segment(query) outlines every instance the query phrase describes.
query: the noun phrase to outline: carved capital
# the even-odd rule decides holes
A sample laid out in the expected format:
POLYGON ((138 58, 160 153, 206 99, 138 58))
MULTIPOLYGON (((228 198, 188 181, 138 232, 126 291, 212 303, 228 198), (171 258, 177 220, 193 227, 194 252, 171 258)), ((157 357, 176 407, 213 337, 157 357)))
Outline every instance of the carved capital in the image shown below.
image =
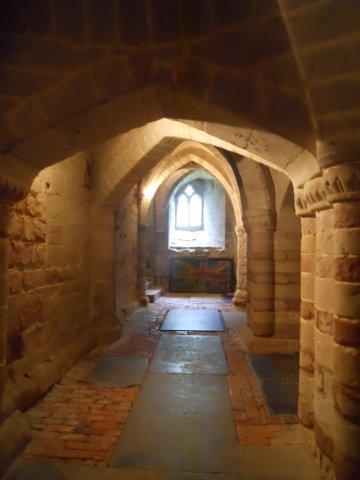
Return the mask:
POLYGON ((360 161, 334 166, 324 170, 323 177, 323 181, 328 201, 333 203, 356 200, 360 200, 360 161))
POLYGON ((296 213, 300 216, 312 216, 314 212, 326 209, 331 207, 327 199, 326 190, 323 181, 323 177, 317 177, 312 179, 305 183, 304 187, 296 190, 295 195, 295 199, 296 213))
POLYGON ((296 213, 300 216, 304 217, 309 216, 313 216, 315 212, 326 209, 331 207, 333 203, 360 200, 360 162, 351 162, 353 163, 342 164, 330 167, 325 169, 322 176, 308 181, 303 187, 296 190, 295 197, 296 213))

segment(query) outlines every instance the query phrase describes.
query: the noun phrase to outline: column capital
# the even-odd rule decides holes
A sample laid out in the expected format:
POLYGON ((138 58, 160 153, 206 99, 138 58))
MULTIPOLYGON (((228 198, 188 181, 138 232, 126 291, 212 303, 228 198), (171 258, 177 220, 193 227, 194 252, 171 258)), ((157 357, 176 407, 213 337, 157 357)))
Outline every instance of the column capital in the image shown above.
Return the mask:
POLYGON ((316 211, 327 209, 332 207, 327 200, 326 190, 323 184, 323 178, 324 177, 320 176, 313 179, 307 181, 303 187, 296 189, 295 194, 295 206, 297 215, 304 217, 309 216, 313 216, 316 211))
POLYGON ((342 164, 329 167, 324 170, 323 177, 323 181, 327 196, 327 200, 331 203, 337 203, 347 201, 360 200, 360 161, 342 164))
POLYGON ((331 208, 333 203, 360 200, 360 161, 349 163, 345 163, 328 167, 323 171, 323 175, 307 181, 303 187, 295 190, 295 203, 297 215, 304 217, 309 216, 313 216, 315 212, 331 208))

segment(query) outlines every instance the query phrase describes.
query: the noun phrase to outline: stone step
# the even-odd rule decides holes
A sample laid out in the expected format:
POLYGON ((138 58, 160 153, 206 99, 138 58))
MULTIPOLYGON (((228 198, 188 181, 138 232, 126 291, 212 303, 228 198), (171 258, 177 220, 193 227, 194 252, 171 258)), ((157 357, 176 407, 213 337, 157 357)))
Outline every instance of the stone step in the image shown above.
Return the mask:
POLYGON ((160 288, 152 288, 150 289, 146 289, 145 293, 146 295, 149 299, 150 303, 153 303, 160 298, 163 294, 163 290, 160 288))

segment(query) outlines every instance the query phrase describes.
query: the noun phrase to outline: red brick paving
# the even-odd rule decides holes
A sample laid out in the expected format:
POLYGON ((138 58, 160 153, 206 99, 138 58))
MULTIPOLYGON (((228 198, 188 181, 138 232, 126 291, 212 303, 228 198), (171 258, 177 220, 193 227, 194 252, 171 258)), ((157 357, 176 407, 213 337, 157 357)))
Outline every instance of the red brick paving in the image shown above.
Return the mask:
POLYGON ((26 456, 37 456, 49 458, 87 460, 92 464, 105 465, 124 425, 132 404, 138 392, 138 387, 110 389, 78 382, 73 384, 55 386, 40 402, 27 412, 31 422, 33 433, 33 439, 25 452, 26 456))
POLYGON ((227 357, 230 373, 227 377, 235 421, 237 430, 239 444, 264 445, 276 444, 278 445, 303 444, 305 440, 301 433, 302 427, 295 424, 293 416, 283 415, 272 415, 268 410, 256 376, 247 362, 244 352, 241 345, 241 337, 238 332, 222 333, 222 340, 224 349, 227 357))
MULTIPOLYGON (((122 340, 108 347, 101 353, 91 353, 66 374, 61 382, 55 386, 27 412, 32 428, 33 438, 25 452, 25 457, 40 457, 81 461, 90 465, 106 466, 115 444, 122 431, 132 405, 136 397, 139 387, 123 388, 109 388, 87 383, 86 378, 101 357, 115 353, 125 355, 137 354, 152 357, 160 334, 157 328, 167 308, 187 308, 196 309, 211 308, 229 311, 235 309, 232 305, 202 298, 190 301, 187 297, 178 298, 162 297, 156 304, 152 304, 146 311, 142 308, 124 327, 130 330, 126 341, 122 340)), ((284 416, 270 415, 258 384, 257 378, 248 364, 242 347, 240 334, 237 330, 221 334, 223 345, 227 358, 230 372, 227 377, 239 443, 252 445, 289 444, 303 444, 304 440, 299 425, 287 424, 294 419, 284 416)))

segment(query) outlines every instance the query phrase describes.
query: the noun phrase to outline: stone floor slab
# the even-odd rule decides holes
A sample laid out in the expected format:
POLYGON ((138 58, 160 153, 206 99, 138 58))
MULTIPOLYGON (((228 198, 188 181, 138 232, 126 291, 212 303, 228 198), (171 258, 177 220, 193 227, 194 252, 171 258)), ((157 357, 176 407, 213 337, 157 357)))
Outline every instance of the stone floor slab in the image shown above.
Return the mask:
MULTIPOLYGON (((165 480, 165 472, 157 470, 127 469, 129 468, 108 468, 89 466, 66 462, 62 462, 61 466, 61 470, 66 473, 68 479, 71 480, 165 480)), ((53 480, 49 478, 48 480, 53 480)))
POLYGON ((35 460, 30 459, 17 460, 5 476, 3 480, 165 480, 166 472, 157 470, 148 470, 121 468, 109 468, 90 466, 83 463, 44 459, 35 460))
POLYGON ((122 434, 110 460, 110 467, 153 468, 175 471, 223 473, 239 473, 236 433, 227 384, 225 376, 219 375, 192 375, 148 373, 140 390, 122 434))
POLYGON ((5 480, 67 480, 68 478, 54 463, 48 460, 22 459, 14 464, 9 470, 3 479, 5 480))
POLYGON ((218 310, 203 309, 205 310, 169 310, 165 316, 160 330, 167 331, 201 331, 218 332, 224 330, 221 314, 218 310))
POLYGON ((238 311, 232 311, 228 312, 224 311, 222 313, 223 317, 226 327, 230 330, 238 330, 247 324, 246 323, 247 316, 246 312, 238 311))
POLYGON ((148 366, 148 358, 141 356, 108 356, 100 360, 90 375, 87 380, 94 383, 109 387, 128 387, 138 385, 140 385, 148 366))
POLYGON ((150 365, 149 371, 155 373, 176 373, 199 374, 225 374, 229 373, 225 356, 220 337, 216 336, 186 335, 169 335, 163 334, 157 347, 152 361, 150 365))
POLYGON ((257 475, 263 475, 267 478, 271 479, 286 480, 319 480, 322 478, 320 469, 317 465, 314 457, 310 454, 309 449, 305 446, 244 446, 239 447, 240 455, 241 469, 242 475, 252 475, 256 478, 257 475))
POLYGON ((231 475, 225 474, 213 474, 205 473, 207 474, 196 473, 172 472, 170 472, 166 475, 164 480, 269 480, 269 477, 259 476, 246 476, 234 474, 235 475, 229 474, 231 475))

